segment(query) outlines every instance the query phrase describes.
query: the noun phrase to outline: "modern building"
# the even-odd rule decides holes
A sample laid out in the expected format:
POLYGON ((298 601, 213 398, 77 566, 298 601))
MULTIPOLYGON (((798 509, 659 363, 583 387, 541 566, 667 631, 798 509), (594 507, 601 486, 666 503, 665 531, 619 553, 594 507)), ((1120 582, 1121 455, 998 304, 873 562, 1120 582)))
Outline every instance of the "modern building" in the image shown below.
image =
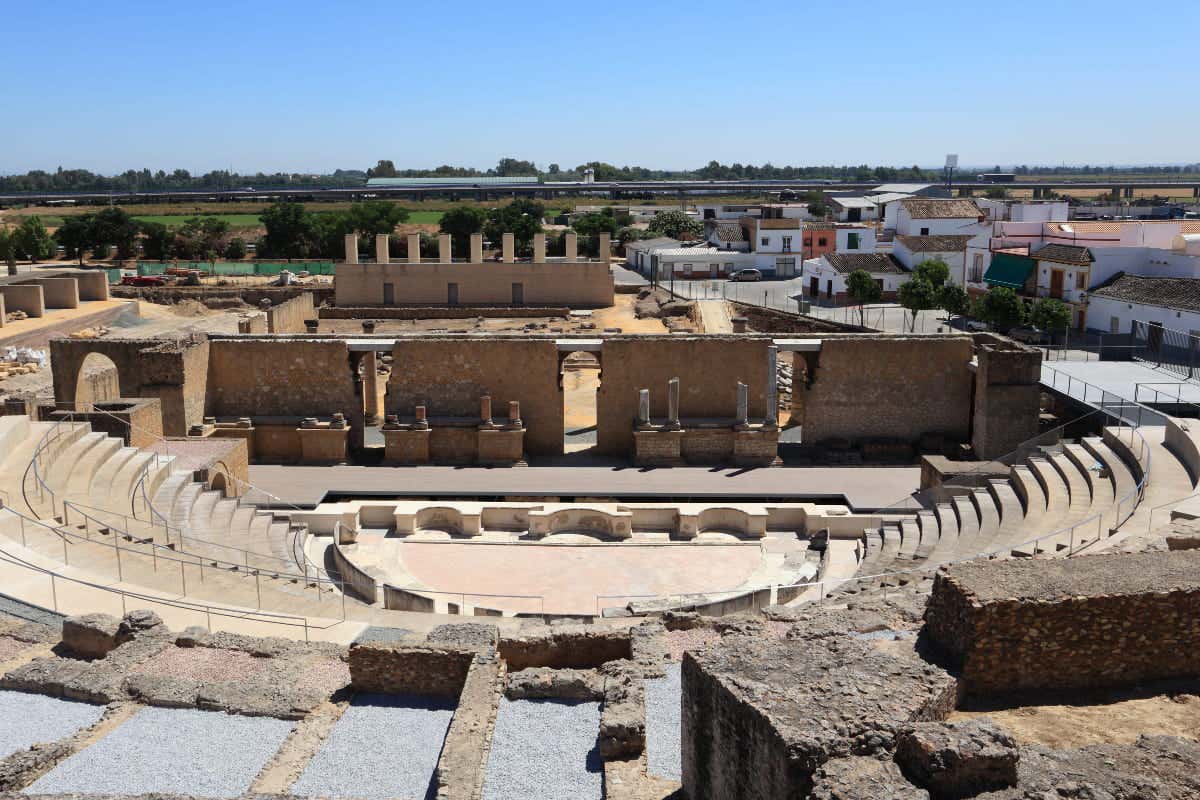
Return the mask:
POLYGON ((650 275, 651 255, 655 250, 680 247, 682 243, 675 239, 668 237, 661 237, 657 238, 630 241, 625 244, 626 266, 644 275, 650 275))
POLYGON ((835 252, 804 262, 803 294, 811 298, 841 304, 849 301, 846 282, 849 275, 857 270, 864 270, 872 276, 880 287, 883 301, 895 301, 901 285, 909 279, 909 271, 891 254, 874 252, 868 253, 849 253, 835 252))

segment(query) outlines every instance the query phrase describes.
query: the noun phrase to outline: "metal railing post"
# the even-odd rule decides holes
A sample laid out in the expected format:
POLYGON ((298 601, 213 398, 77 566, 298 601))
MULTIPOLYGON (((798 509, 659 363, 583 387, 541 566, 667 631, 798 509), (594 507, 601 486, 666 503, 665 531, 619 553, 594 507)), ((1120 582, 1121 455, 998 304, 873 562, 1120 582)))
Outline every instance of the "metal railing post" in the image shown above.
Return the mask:
POLYGON ((186 597, 187 595, 186 579, 185 566, 182 560, 180 562, 181 580, 182 592, 182 596, 186 597))
POLYGON ((52 595, 52 606, 54 611, 58 612, 57 596, 55 574, 51 571, 50 576, 52 595))

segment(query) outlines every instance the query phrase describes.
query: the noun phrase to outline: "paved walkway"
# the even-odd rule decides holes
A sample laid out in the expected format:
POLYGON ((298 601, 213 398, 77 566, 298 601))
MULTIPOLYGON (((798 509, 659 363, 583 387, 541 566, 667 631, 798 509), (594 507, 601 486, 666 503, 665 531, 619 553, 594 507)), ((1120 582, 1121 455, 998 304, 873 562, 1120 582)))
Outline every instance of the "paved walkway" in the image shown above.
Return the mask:
POLYGON ((1136 404, 1194 404, 1200 407, 1200 382, 1183 380, 1178 374, 1138 361, 1056 361, 1042 364, 1041 381, 1043 385, 1098 408, 1102 407, 1122 416, 1126 421, 1154 425, 1163 425, 1162 416, 1146 409, 1139 409, 1136 404))
POLYGON ((662 468, 610 467, 537 467, 518 468, 442 467, 370 467, 356 466, 322 467, 251 465, 250 482, 274 497, 274 501, 254 491, 247 500, 260 505, 313 507, 330 495, 342 497, 397 496, 468 498, 545 497, 613 497, 631 502, 665 498, 673 501, 735 499, 758 502, 820 500, 845 502, 859 511, 885 507, 903 499, 919 487, 920 467, 780 467, 757 469, 735 469, 696 467, 662 468))

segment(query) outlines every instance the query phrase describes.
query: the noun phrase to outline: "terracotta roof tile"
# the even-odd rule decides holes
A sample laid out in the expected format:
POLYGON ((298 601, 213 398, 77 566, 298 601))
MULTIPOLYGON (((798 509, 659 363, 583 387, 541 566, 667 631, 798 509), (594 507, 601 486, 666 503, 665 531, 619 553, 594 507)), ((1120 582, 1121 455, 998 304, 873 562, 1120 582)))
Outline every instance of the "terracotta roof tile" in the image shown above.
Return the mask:
POLYGON ((984 216, 983 212, 973 200, 965 199, 907 198, 899 201, 913 219, 974 219, 984 216))
POLYGON ((952 252, 965 251, 968 242, 974 237, 967 235, 940 235, 918 236, 904 236, 898 235, 894 238, 912 252, 952 252))
POLYGON ((1092 263, 1094 259, 1088 248, 1080 246, 1052 243, 1044 246, 1030 255, 1036 259, 1062 263, 1083 265, 1092 263))
POLYGON ((1171 277, 1145 277, 1119 273, 1105 284, 1091 291, 1092 296, 1106 297, 1127 302, 1192 311, 1200 311, 1200 279, 1171 277))
POLYGON ((835 252, 822 256, 836 271, 842 274, 848 274, 856 270, 861 269, 873 274, 896 274, 908 272, 892 255, 883 253, 860 253, 852 254, 835 252))

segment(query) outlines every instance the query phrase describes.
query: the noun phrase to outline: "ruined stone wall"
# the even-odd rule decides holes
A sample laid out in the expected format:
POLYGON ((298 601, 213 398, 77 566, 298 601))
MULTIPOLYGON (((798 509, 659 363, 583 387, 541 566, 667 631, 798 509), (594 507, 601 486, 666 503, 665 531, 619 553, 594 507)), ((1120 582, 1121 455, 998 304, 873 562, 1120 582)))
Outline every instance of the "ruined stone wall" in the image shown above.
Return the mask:
POLYGON ((802 424, 804 441, 814 443, 836 437, 856 443, 872 439, 895 439, 914 443, 924 434, 942 434, 951 440, 966 441, 970 432, 972 375, 969 369, 973 348, 971 337, 960 335, 931 335, 915 336, 837 334, 823 335, 820 353, 797 354, 793 387, 792 422, 802 424), (800 368, 805 362, 808 366, 807 377, 800 368))
POLYGON ((302 333, 306 331, 305 320, 318 318, 314 307, 312 293, 305 292, 266 308, 267 324, 268 332, 274 334, 302 333))
POLYGON ((348 347, 342 339, 297 339, 213 339, 208 368, 207 415, 221 417, 327 417, 340 411, 350 420, 362 419, 361 401, 356 394, 348 347))
POLYGON ((771 342, 769 338, 744 336, 671 336, 666 337, 615 337, 604 340, 601 356, 601 380, 597 398, 597 449, 606 455, 631 456, 634 450, 633 429, 637 413, 639 388, 650 389, 651 417, 666 418, 668 411, 668 383, 671 378, 680 377, 680 417, 735 419, 738 381, 749 386, 749 413, 752 418, 761 418, 766 414, 767 349, 771 342))
POLYGON ((42 287, 38 285, 28 285, 6 284, 0 286, 0 296, 4 296, 6 313, 10 315, 15 311, 23 311, 31 317, 41 317, 45 315, 46 306, 42 287))
POLYGON ((60 408, 74 407, 79 374, 85 360, 90 353, 99 353, 110 359, 116 367, 121 397, 157 397, 161 403, 163 432, 170 436, 183 436, 191 424, 198 424, 204 416, 204 403, 208 372, 209 342, 204 338, 178 341, 113 339, 79 340, 59 338, 50 341, 55 400, 60 408))
POLYGON ((26 285, 36 285, 42 288, 46 308, 78 308, 80 299, 78 283, 75 278, 59 277, 47 277, 29 280, 26 285))
POLYGON ((479 418, 479 396, 491 395, 494 418, 501 420, 507 415, 508 402, 519 401, 521 416, 526 428, 524 447, 529 455, 553 455, 562 453, 564 430, 563 396, 559 381, 558 351, 553 339, 481 338, 427 338, 397 339, 393 351, 393 367, 387 386, 384 413, 412 417, 416 405, 426 404, 430 417, 456 417, 479 418))
POLYGON ((472 652, 460 649, 433 645, 416 646, 401 644, 367 643, 353 645, 348 652, 352 686, 356 691, 396 694, 408 693, 458 698, 474 657, 472 652))
POLYGON ((983 694, 1034 689, 1060 689, 1131 685, 1150 680, 1200 677, 1200 551, 1181 551, 955 565, 937 576, 925 615, 927 633, 960 669, 968 693, 983 694))
POLYGON ((1041 351, 991 334, 977 336, 976 354, 978 362, 975 379, 975 405, 973 418, 972 445, 979 458, 995 458, 1013 450, 1024 441, 1037 435, 1040 401, 1041 351))
POLYGON ((571 308, 565 306, 524 306, 520 307, 506 306, 439 306, 348 307, 326 306, 318 310, 320 319, 466 319, 478 317, 493 318, 525 318, 568 317, 571 308))
POLYGON ((503 263, 401 263, 336 264, 335 280, 336 305, 341 306, 380 306, 385 304, 385 283, 392 286, 392 301, 387 305, 447 305, 449 284, 457 284, 458 302, 465 305, 480 304, 513 304, 513 284, 520 284, 524 303, 538 305, 563 305, 582 308, 612 306, 614 301, 613 280, 608 264, 599 262, 503 263))

